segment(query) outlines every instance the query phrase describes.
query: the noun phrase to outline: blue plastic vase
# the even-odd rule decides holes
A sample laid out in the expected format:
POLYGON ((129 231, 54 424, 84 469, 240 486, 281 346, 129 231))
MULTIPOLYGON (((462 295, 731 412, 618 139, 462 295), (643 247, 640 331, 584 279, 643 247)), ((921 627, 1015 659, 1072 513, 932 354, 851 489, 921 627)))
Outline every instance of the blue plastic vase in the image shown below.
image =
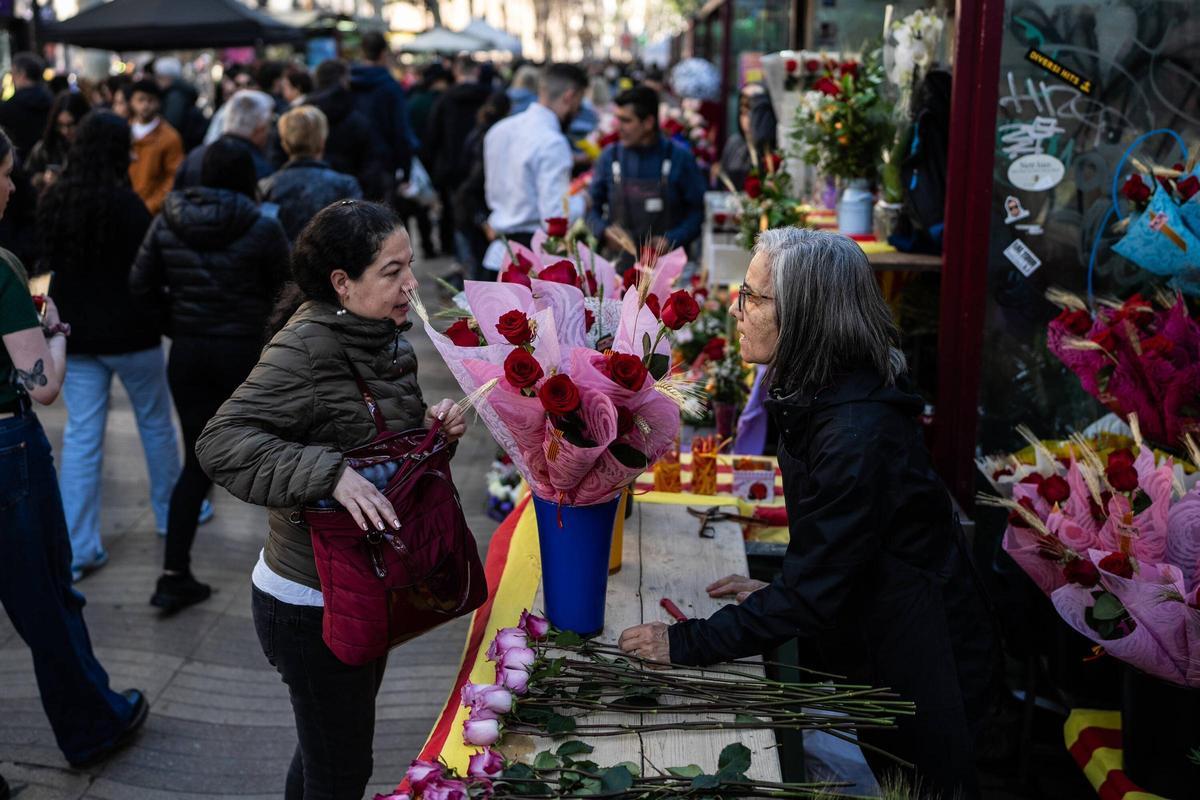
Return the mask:
POLYGON ((604 624, 609 559, 615 515, 620 498, 619 494, 611 500, 597 505, 573 506, 559 503, 534 496, 533 501, 538 527, 542 569, 543 594, 546 616, 555 627, 587 636, 601 632, 604 624))

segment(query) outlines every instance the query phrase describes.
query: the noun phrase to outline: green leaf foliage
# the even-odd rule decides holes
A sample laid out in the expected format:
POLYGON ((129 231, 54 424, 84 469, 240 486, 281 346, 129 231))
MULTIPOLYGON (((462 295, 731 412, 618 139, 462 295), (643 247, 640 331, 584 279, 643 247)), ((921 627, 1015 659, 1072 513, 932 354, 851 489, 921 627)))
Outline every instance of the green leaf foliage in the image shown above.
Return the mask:
POLYGON ((571 756, 585 754, 589 754, 595 751, 593 746, 577 740, 573 740, 562 743, 555 752, 560 756, 571 756))
POLYGON ((546 726, 547 733, 552 736, 558 736, 573 732, 576 728, 576 723, 575 718, 559 714, 552 714, 549 719, 546 726))
POLYGON ((703 774, 703 770, 698 765, 690 764, 685 767, 671 767, 667 769, 667 772, 674 776, 686 778, 694 778, 703 774))
POLYGON ((533 765, 534 769, 540 771, 557 769, 560 765, 560 757, 549 751, 541 751, 536 755, 533 765))
POLYGON ((633 786, 634 778, 633 774, 622 764, 605 770, 601 774, 601 781, 602 791, 614 794, 627 791, 633 786))

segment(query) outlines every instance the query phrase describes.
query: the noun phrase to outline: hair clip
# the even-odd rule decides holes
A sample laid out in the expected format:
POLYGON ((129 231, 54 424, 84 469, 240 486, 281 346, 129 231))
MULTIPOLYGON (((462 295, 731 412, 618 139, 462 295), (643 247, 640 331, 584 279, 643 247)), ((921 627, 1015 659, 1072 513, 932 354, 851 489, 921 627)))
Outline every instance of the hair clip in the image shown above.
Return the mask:
POLYGON ((355 205, 356 201, 353 199, 344 199, 340 201, 339 205, 355 205))

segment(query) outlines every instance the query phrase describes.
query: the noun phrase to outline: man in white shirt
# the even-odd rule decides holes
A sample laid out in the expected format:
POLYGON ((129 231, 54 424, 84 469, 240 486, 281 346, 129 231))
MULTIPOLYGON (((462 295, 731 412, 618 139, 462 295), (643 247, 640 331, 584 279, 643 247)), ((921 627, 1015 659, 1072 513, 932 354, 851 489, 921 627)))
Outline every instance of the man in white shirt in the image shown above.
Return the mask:
POLYGON ((488 225, 497 238, 490 245, 483 262, 485 267, 498 271, 505 251, 501 236, 526 244, 547 218, 566 216, 571 222, 586 213, 587 193, 567 198, 571 178, 572 158, 570 146, 563 132, 580 108, 588 83, 586 72, 574 65, 554 64, 544 70, 539 80, 539 97, 525 111, 496 123, 484 137, 485 196, 490 211, 488 225))

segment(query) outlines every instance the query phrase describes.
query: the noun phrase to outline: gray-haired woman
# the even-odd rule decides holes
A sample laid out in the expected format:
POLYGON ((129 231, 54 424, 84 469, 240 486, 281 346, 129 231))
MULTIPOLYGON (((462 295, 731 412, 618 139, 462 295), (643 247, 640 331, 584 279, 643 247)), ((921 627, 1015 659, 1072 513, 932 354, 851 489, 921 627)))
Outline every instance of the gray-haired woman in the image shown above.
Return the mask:
MULTIPOLYGON (((862 740, 915 764, 923 789, 946 796, 976 797, 972 741, 990 671, 992 641, 988 619, 969 573, 958 524, 947 491, 931 467, 917 418, 924 404, 908 390, 897 331, 865 256, 854 242, 836 234, 799 229, 779 229, 762 233, 734 308, 745 360, 769 365, 770 398, 766 403, 780 430, 779 456, 791 536, 781 573, 770 585, 734 574, 711 583, 710 596, 736 595, 737 602, 709 617, 668 627, 658 622, 629 629, 621 635, 621 647, 651 660, 688 665, 705 665, 762 653, 799 637, 803 662, 860 683, 889 687, 917 705, 915 717, 901 717, 894 731, 862 731, 862 740)), ((895 766, 867 752, 877 775, 895 766)))

